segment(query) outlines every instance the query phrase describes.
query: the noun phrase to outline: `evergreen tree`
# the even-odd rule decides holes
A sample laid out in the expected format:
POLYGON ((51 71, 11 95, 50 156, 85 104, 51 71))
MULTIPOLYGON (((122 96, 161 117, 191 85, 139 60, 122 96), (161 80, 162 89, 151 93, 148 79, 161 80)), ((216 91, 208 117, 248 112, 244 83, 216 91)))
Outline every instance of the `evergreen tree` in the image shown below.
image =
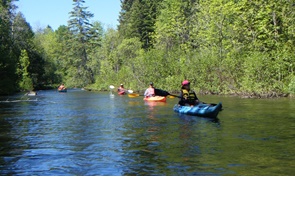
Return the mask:
POLYGON ((121 5, 122 9, 120 13, 119 19, 120 19, 119 31, 122 37, 127 39, 132 38, 139 38, 142 44, 143 48, 147 49, 152 47, 152 37, 151 37, 154 32, 154 28, 159 8, 162 0, 131 0, 127 1, 121 1, 121 5))
POLYGON ((84 86, 94 82, 94 75, 93 71, 87 64, 88 59, 87 55, 87 48, 90 40, 93 36, 92 31, 92 25, 89 20, 93 17, 93 14, 87 11, 87 7, 82 6, 86 2, 83 0, 73 0, 73 9, 70 13, 70 19, 68 22, 68 26, 71 33, 71 39, 68 44, 69 48, 69 53, 70 51, 69 57, 71 61, 69 66, 68 72, 70 76, 70 80, 69 83, 76 86, 84 86))
POLYGON ((130 10, 132 7, 134 0, 121 0, 121 10, 119 16, 119 21, 118 30, 123 38, 129 35, 129 26, 130 10))

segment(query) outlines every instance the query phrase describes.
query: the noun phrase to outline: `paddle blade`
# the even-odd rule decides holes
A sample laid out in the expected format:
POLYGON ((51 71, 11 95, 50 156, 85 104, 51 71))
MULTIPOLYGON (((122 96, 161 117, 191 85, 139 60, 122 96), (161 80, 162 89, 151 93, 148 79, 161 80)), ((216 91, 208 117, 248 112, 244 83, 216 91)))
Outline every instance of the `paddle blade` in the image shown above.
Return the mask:
POLYGON ((112 85, 109 86, 110 89, 113 89, 116 88, 112 85))
POLYGON ((128 90, 128 93, 133 93, 133 90, 128 90))
POLYGON ((175 98, 175 96, 169 95, 168 94, 168 98, 175 98))

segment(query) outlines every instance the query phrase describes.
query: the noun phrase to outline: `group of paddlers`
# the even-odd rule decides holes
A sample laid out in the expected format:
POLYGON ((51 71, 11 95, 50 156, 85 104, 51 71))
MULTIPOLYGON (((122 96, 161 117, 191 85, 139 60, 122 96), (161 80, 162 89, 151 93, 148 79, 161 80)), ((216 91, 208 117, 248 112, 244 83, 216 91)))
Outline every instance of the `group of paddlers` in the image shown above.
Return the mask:
MULTIPOLYGON (((178 103, 178 104, 183 106, 185 105, 194 106, 198 104, 199 102, 199 100, 195 92, 196 91, 191 90, 190 87, 190 83, 188 80, 184 80, 181 84, 181 89, 179 97, 180 99, 178 103)), ((149 86, 145 91, 144 96, 147 97, 152 97, 156 96, 156 94, 153 82, 151 82, 150 81, 149 86)), ((123 84, 120 84, 119 88, 118 89, 118 93, 123 94, 127 93, 126 89, 125 89, 123 84)))

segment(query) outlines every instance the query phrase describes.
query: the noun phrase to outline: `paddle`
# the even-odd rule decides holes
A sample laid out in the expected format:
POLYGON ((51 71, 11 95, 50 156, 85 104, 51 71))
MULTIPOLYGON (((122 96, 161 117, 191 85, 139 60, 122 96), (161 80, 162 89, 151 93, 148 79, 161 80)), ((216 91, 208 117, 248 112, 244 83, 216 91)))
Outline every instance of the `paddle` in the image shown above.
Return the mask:
POLYGON ((171 95, 171 94, 166 97, 171 98, 173 98, 178 97, 176 98, 180 98, 182 97, 175 95, 171 95))
MULTIPOLYGON (((115 87, 112 85, 109 86, 109 87, 111 90, 112 91, 115 87)), ((132 94, 133 92, 133 90, 128 90, 127 89, 128 93, 132 94)), ((134 95, 134 97, 135 97, 135 96, 134 95)))
POLYGON ((132 98, 140 96, 144 96, 145 95, 136 94, 138 93, 133 93, 133 90, 128 90, 128 94, 129 92, 128 97, 132 98))
MULTIPOLYGON (((159 96, 163 96, 165 97, 170 95, 172 99, 173 98, 176 97, 180 98, 179 96, 170 94, 169 92, 163 90, 157 89, 155 89, 155 95, 159 96)), ((137 93, 133 93, 133 92, 132 90, 128 90, 129 93, 131 93, 127 95, 132 98, 140 96, 144 96, 145 95, 141 95, 137 93)))
POLYGON ((178 98, 182 98, 180 96, 171 94, 168 92, 164 90, 158 89, 155 88, 155 94, 159 96, 168 96, 168 98, 173 98, 177 97, 178 98))
POLYGON ((114 97, 114 95, 112 91, 115 87, 112 85, 109 86, 110 90, 110 96, 113 97, 114 97))
MULTIPOLYGON (((176 98, 181 98, 181 97, 177 95, 171 94, 168 92, 164 90, 158 89, 155 88, 155 95, 160 96, 167 96, 169 98, 173 98, 178 97, 176 98)), ((131 98, 132 98, 140 96, 144 96, 145 95, 136 94, 138 93, 133 93, 133 91, 132 90, 128 90, 129 93, 131 93, 127 95, 131 98)), ((212 105, 210 106, 215 106, 218 104, 212 103, 209 104, 201 101, 200 102, 200 103, 205 104, 212 105)))
MULTIPOLYGON (((159 89, 155 89, 155 94, 161 96, 168 96, 168 98, 173 98, 178 97, 176 98, 181 98, 180 96, 174 95, 169 93, 169 92, 159 89)), ((216 106, 218 104, 212 103, 208 103, 210 104, 200 101, 199 102, 203 104, 207 104, 212 106, 216 106)))

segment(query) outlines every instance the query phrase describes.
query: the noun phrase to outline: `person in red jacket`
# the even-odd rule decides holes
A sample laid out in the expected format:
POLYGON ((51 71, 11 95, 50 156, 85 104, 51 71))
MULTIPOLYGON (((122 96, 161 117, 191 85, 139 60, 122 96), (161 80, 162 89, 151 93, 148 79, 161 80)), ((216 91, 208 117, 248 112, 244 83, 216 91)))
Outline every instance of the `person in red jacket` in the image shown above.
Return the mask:
POLYGON ((121 83, 118 89, 118 93, 121 94, 125 94, 126 92, 125 88, 124 90, 124 85, 122 84, 121 83))

